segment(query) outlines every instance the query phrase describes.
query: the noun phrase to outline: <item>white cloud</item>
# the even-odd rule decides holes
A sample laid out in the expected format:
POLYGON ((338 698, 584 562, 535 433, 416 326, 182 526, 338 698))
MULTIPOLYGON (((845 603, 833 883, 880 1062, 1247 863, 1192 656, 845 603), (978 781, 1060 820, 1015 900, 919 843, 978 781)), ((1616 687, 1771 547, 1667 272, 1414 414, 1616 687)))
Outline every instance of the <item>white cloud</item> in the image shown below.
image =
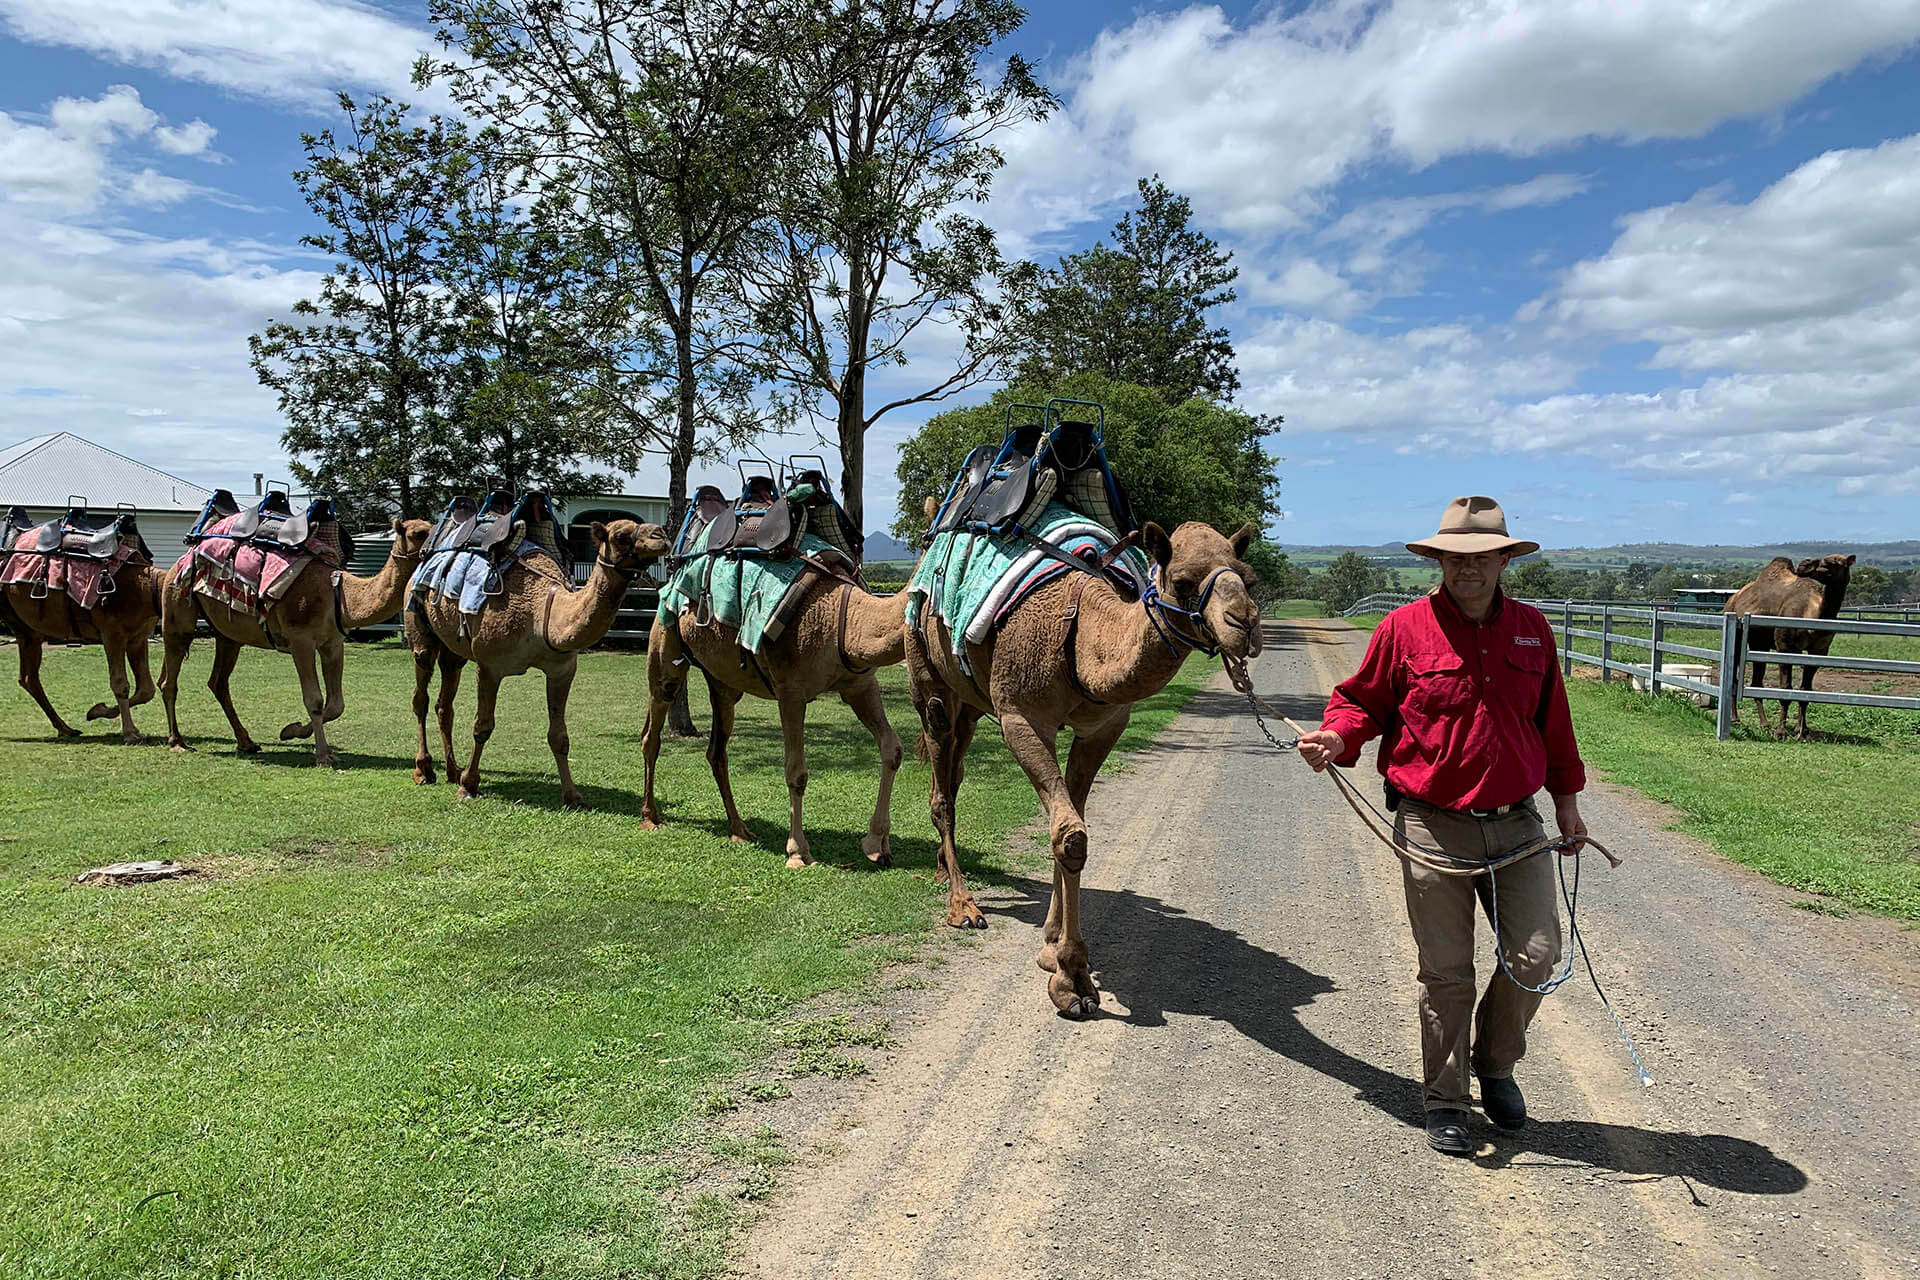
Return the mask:
POLYGON ((1909 47, 1920 35, 1920 7, 1902 0, 1771 0, 1764 4, 1615 0, 1611 3, 1418 0, 1382 5, 1355 0, 1319 0, 1292 14, 1278 7, 1238 28, 1214 5, 1145 16, 1102 35, 1055 78, 1066 107, 1008 147, 1007 202, 995 213, 1017 237, 1040 237, 1089 218, 1129 189, 1133 176, 1157 171, 1211 220, 1232 231, 1267 232, 1303 227, 1320 217, 1328 191, 1359 167, 1384 158, 1419 167, 1469 151, 1528 155, 1593 137, 1627 141, 1696 136, 1726 121, 1775 113, 1834 75, 1909 47))
POLYGON ((412 61, 431 45, 430 33, 353 0, 277 0, 273 3, 232 3, 228 0, 0 0, 0 13, 10 34, 24 42, 76 48, 122 64, 155 68, 181 79, 204 83, 262 99, 324 108, 336 89, 373 87, 400 94, 408 91, 412 61))
POLYGON ((44 124, 0 112, 0 172, 7 176, 0 188, 0 200, 53 206, 69 212, 87 212, 113 199, 153 208, 174 203, 204 190, 148 167, 129 174, 112 163, 114 149, 146 141, 174 156, 204 153, 216 130, 200 120, 175 128, 162 125, 160 116, 143 104, 136 89, 116 84, 94 99, 62 97, 50 104, 44 124))

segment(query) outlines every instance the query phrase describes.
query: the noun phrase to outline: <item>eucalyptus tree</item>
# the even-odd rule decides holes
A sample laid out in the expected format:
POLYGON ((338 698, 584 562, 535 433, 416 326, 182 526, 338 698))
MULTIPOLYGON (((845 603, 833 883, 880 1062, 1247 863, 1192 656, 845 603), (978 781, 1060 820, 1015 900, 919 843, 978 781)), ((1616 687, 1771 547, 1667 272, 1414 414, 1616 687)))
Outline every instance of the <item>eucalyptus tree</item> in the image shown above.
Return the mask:
POLYGON ((339 494, 354 514, 367 518, 386 494, 403 517, 421 514, 415 479, 447 427, 438 399, 438 354, 447 316, 447 296, 436 284, 442 227, 463 155, 462 131, 436 117, 424 125, 409 125, 406 106, 383 96, 361 105, 342 93, 343 129, 301 135, 305 164, 292 175, 306 203, 325 226, 300 241, 332 258, 316 297, 293 303, 291 320, 276 320, 249 339, 250 362, 262 384, 275 391, 287 425, 281 437, 302 485, 339 494))
POLYGON ((1017 54, 988 70, 987 53, 1024 21, 1024 10, 1009 0, 818 0, 778 48, 790 101, 820 104, 777 191, 773 236, 761 242, 749 275, 763 359, 803 408, 833 420, 842 463, 842 500, 863 528, 864 434, 888 411, 945 398, 1003 372, 1012 349, 1008 297, 1031 279, 1032 267, 1003 259, 990 226, 965 210, 986 200, 993 174, 1004 165, 995 135, 1046 114, 1056 101, 1017 54), (910 354, 928 346, 951 350, 951 366, 931 382, 888 392, 878 405, 869 404, 873 371, 906 364, 910 354))
POLYGON ((443 80, 466 112, 494 127, 565 196, 582 237, 604 269, 591 274, 598 292, 581 302, 600 341, 593 363, 602 411, 634 428, 634 448, 663 444, 669 466, 669 500, 676 519, 685 506, 687 472, 704 438, 749 435, 762 421, 735 335, 743 324, 730 272, 763 214, 796 123, 795 108, 783 92, 769 47, 789 26, 779 13, 789 0, 429 0, 445 59, 421 59, 416 80, 443 80), (666 390, 670 425, 648 424, 636 408, 666 390), (660 350, 645 333, 650 324, 660 329, 660 350))

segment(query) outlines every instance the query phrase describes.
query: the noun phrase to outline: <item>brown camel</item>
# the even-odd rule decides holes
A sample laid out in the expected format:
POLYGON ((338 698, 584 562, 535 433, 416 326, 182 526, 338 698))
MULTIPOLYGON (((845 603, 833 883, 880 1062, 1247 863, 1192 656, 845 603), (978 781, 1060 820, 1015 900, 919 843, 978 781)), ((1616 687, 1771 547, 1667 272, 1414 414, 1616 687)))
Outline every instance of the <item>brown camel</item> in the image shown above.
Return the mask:
POLYGON ((1084 808, 1095 776, 1128 722, 1131 704, 1162 690, 1194 648, 1217 649, 1235 663, 1259 651, 1259 612, 1250 595, 1253 573, 1241 559, 1255 532, 1250 524, 1228 538, 1203 523, 1188 522, 1169 535, 1151 522, 1141 532, 1159 586, 1175 609, 1158 611, 1151 600, 1131 600, 1104 581, 1072 572, 1045 585, 1018 605, 993 640, 967 649, 973 673, 985 676, 985 691, 956 661, 952 638, 938 617, 926 616, 923 631, 908 629, 906 662, 931 764, 930 808, 939 837, 939 878, 949 883, 949 926, 985 928, 984 918, 963 881, 955 841, 955 805, 967 750, 981 714, 998 718, 1004 740, 1037 791, 1049 821, 1055 882, 1037 964, 1052 975, 1048 992, 1057 1009, 1071 1018, 1091 1017, 1099 1002, 1080 925, 1078 886, 1089 851, 1084 808), (1062 726, 1074 729, 1064 779, 1059 767, 1055 742, 1062 726))
POLYGON ((461 614, 457 600, 422 591, 406 611, 405 634, 414 659, 416 680, 413 706, 418 728, 414 781, 425 786, 437 781, 427 739, 426 716, 433 668, 438 665, 442 679, 436 708, 447 778, 458 781, 457 796, 466 800, 479 794, 481 755, 494 727, 497 695, 502 680, 536 668, 546 674, 549 740, 568 809, 584 807, 571 775, 565 710, 581 652, 607 635, 630 584, 670 550, 666 533, 657 525, 618 520, 590 525, 597 555, 586 584, 576 590, 555 559, 544 552, 530 552, 503 570, 500 594, 488 598, 472 618, 461 614), (463 772, 457 762, 452 738, 454 702, 466 662, 478 663, 478 696, 471 754, 463 772))
POLYGON ((196 621, 204 616, 214 633, 215 657, 208 684, 229 720, 240 754, 254 753, 260 749, 239 719, 230 696, 229 679, 243 647, 279 649, 291 653, 300 679, 307 720, 285 724, 279 739, 314 738, 316 766, 332 767, 336 760, 323 728, 345 711, 342 684, 345 636, 352 630, 385 621, 400 611, 409 575, 420 560, 431 525, 418 519, 393 521, 395 537, 387 562, 372 578, 339 572, 318 560, 308 560, 282 598, 271 605, 265 620, 204 597, 177 573, 169 570, 160 588, 161 628, 165 649, 159 685, 168 717, 170 747, 176 751, 192 751, 179 729, 176 710, 179 673, 193 640, 196 621))
MULTIPOLYGON (((1801 560, 1797 566, 1785 557, 1776 557, 1726 604, 1725 612, 1737 614, 1832 619, 1841 608, 1856 556, 1831 555, 1801 560)), ((1747 636, 1750 650, 1826 656, 1830 651, 1834 632, 1821 630, 1751 627, 1747 636)), ((1774 734, 1763 699, 1755 697, 1756 714, 1763 728, 1774 734)), ((1801 666, 1800 689, 1811 691, 1816 665, 1801 666)), ((1765 686, 1766 663, 1754 662, 1751 682, 1756 688, 1765 686)), ((1807 702, 1798 702, 1798 738, 1806 738, 1807 702)), ((1793 666, 1781 664, 1781 688, 1793 688, 1793 666)), ((1780 737, 1785 737, 1788 712, 1786 702, 1780 704, 1780 737)), ((1731 712, 1737 722, 1737 704, 1731 712)))
POLYGON ((88 721, 119 716, 123 741, 131 745, 145 741, 132 720, 131 709, 152 700, 155 689, 147 646, 159 616, 159 574, 151 563, 137 556, 122 563, 113 575, 114 588, 90 609, 82 609, 61 589, 36 599, 29 583, 8 584, 0 598, 0 610, 16 635, 19 649, 19 684, 38 703, 59 737, 77 737, 82 733, 59 716, 41 684, 40 671, 45 643, 79 641, 104 645, 114 703, 98 702, 86 712, 88 721))
POLYGON ((648 670, 650 705, 643 741, 646 780, 641 822, 650 831, 662 823, 653 783, 664 720, 689 670, 689 656, 705 675, 713 711, 707 756, 726 812, 731 839, 748 844, 753 839, 737 811, 730 784, 727 749, 739 700, 745 693, 775 701, 780 711, 790 805, 787 866, 797 868, 813 863, 803 825, 803 799, 808 780, 804 738, 806 705, 827 692, 837 693, 876 741, 882 766, 875 808, 860 848, 876 866, 891 867, 890 808, 893 781, 905 755, 901 741, 887 718, 875 669, 903 661, 906 592, 878 598, 850 583, 815 573, 796 621, 755 655, 740 646, 734 626, 711 619, 702 624, 684 610, 668 625, 657 618, 649 639, 648 670))

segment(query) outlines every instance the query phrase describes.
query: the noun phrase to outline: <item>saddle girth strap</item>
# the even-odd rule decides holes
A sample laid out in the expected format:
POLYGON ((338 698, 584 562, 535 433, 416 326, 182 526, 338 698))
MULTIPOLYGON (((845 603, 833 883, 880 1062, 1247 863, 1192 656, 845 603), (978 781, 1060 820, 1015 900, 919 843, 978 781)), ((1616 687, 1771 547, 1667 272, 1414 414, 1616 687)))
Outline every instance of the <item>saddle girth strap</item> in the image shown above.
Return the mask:
POLYGON ((1106 701, 1093 695, 1080 680, 1077 668, 1076 647, 1078 620, 1083 592, 1090 579, 1090 575, 1073 575, 1068 607, 1064 616, 1067 625, 1064 640, 1065 673, 1070 685, 1079 696, 1096 705, 1108 705, 1106 701))
POLYGON ((868 674, 874 669, 854 667, 847 655, 847 633, 851 599, 854 589, 853 582, 844 582, 840 592, 838 615, 838 631, 837 646, 840 663, 852 674, 868 674))

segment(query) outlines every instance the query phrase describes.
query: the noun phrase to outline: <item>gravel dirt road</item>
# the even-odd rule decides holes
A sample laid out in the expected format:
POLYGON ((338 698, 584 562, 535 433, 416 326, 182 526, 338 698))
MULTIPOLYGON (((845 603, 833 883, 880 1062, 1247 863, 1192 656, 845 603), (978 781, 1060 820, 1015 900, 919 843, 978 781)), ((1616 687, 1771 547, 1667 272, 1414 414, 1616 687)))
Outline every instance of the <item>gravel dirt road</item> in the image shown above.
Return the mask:
MULTIPOLYGON (((892 1013, 897 1042, 864 1081, 836 1087, 787 1140, 805 1156, 747 1237, 735 1265, 746 1276, 779 1278, 1411 1276, 1920 1276, 1920 1019, 1920 936, 1882 920, 1832 918, 1792 908, 1797 897, 1663 828, 1670 816, 1635 794, 1600 785, 1585 804, 1592 830, 1628 861, 1616 872, 1589 856, 1580 916, 1598 969, 1658 1083, 1641 1089, 1610 1020, 1582 976, 1546 1002, 1519 1072, 1534 1119, 1515 1136, 1478 1122, 1482 1152, 1470 1161, 1430 1152, 1418 1123, 1415 963, 1394 859, 1361 829, 1327 780, 1263 744, 1242 703, 1218 679, 1146 754, 1094 792, 1082 910, 1104 1010, 1082 1025, 1055 1016, 1034 961, 1048 886, 1044 876, 976 888, 991 925, 980 946, 955 953, 932 990, 901 992, 892 1013)), ((1356 666, 1366 638, 1340 622, 1274 622, 1254 675, 1262 695, 1311 726, 1331 685, 1356 666)))

